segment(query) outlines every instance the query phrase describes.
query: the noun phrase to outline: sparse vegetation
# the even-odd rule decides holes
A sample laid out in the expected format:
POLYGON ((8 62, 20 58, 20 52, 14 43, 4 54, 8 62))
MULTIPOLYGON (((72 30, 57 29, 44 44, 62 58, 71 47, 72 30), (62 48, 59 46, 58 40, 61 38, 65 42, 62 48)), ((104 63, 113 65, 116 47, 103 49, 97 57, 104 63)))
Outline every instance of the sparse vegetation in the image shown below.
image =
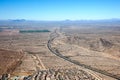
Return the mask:
MULTIPOLYGON (((16 76, 25 76, 32 75, 38 71, 48 74, 49 73, 48 69, 52 69, 54 73, 55 71, 58 72, 65 71, 69 70, 70 72, 77 73, 78 69, 74 70, 75 67, 82 69, 78 66, 59 57, 53 54, 48 50, 47 45, 49 38, 51 38, 55 36, 55 34, 51 32, 57 29, 60 36, 55 38, 51 44, 53 50, 54 48, 56 52, 57 52, 64 56, 64 58, 76 62, 76 65, 80 63, 85 65, 88 67, 96 70, 96 69, 102 73, 107 73, 107 74, 115 76, 120 77, 119 67, 120 63, 119 56, 120 58, 120 32, 119 30, 120 28, 118 23, 112 23, 112 25, 107 23, 81 23, 81 24, 78 22, 74 23, 73 21, 71 24, 71 21, 67 22, 38 22, 37 23, 33 22, 30 23, 29 21, 17 22, 11 21, 15 24, 10 24, 8 20, 9 25, 5 24, 6 23, 0 25, 1 26, 7 26, 8 29, 4 29, 4 31, 0 32, 0 49, 4 49, 8 55, 2 54, 1 62, 0 63, 3 64, 7 60, 10 67, 3 67, 5 68, 4 70, 2 66, 8 65, 7 64, 1 65, 0 64, 0 69, 1 73, 1 75, 3 71, 7 72, 7 71, 11 73, 11 75, 16 76), (24 55, 21 60, 19 57, 23 56, 21 55, 18 56, 19 52, 14 54, 15 53, 10 51, 14 51, 16 52, 20 50, 22 50, 24 55), (18 60, 19 64, 10 64, 11 60, 17 61, 18 60), (8 28, 9 26, 13 26, 13 28, 8 28), (101 29, 101 26, 105 26, 103 27, 101 29), (8 58, 3 58, 3 57, 7 57, 8 58), (15 66, 13 67, 11 68, 11 66, 15 66), (27 26, 32 25, 29 27, 27 26), (39 25, 40 27, 37 26, 39 25)), ((105 79, 110 80, 109 79, 105 77, 101 74, 100 76, 105 79)), ((89 73, 87 74, 86 70, 84 75, 89 75, 89 73)), ((71 77, 70 80, 74 80, 71 77)), ((0 51, 0 55, 2 52, 0 51)), ((58 77, 61 77, 62 73, 61 75, 58 77)), ((66 72, 62 72, 65 73, 66 75, 66 72)))

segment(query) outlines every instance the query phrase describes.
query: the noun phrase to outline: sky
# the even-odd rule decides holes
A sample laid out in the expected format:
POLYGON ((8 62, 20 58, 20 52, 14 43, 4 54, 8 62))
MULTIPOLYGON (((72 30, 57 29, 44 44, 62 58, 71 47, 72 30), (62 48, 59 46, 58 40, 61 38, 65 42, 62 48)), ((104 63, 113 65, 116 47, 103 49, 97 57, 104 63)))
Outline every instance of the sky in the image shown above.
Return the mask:
POLYGON ((36 20, 67 20, 65 19, 74 20, 88 20, 105 19, 120 18, 120 0, 0 0, 0 20, 13 19, 19 19, 36 20))

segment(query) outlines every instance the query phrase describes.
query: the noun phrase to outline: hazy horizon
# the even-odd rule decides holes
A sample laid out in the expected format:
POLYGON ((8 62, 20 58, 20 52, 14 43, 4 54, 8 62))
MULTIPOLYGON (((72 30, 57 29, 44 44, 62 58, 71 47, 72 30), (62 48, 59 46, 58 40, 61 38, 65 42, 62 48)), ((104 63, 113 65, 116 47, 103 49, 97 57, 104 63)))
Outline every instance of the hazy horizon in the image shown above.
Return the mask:
POLYGON ((96 21, 109 20, 120 20, 120 18, 115 18, 103 19, 79 19, 73 20, 69 19, 57 20, 41 20, 29 19, 18 19, 20 18, 16 19, 0 19, 2 22, 2 20, 5 21, 12 21, 13 20, 13 21, 17 20, 30 21, 96 21))

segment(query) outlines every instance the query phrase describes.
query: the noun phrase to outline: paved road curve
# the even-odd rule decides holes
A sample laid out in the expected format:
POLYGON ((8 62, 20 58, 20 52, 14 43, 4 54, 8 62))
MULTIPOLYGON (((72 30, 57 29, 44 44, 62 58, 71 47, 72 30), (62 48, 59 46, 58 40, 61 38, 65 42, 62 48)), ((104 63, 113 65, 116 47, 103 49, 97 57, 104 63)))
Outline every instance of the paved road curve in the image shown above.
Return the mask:
MULTIPOLYGON (((120 77, 117 76, 112 74, 105 71, 100 70, 89 66, 84 64, 82 64, 79 62, 74 60, 70 60, 72 59, 66 57, 61 54, 60 53, 57 49, 53 48, 55 49, 52 48, 51 44, 54 39, 60 36, 60 35, 57 31, 56 29, 52 34, 51 32, 50 39, 48 41, 47 46, 50 51, 54 54, 60 57, 60 58, 64 58, 63 59, 68 61, 74 64, 82 67, 96 72, 100 73, 113 78, 119 80, 120 80, 120 77)), ((99 77, 95 77, 99 80, 103 80, 99 77)), ((96 76, 95 73, 94 75, 96 76)))
MULTIPOLYGON (((59 53, 60 52, 56 49, 52 49, 51 44, 51 43, 55 38, 59 37, 59 35, 56 31, 53 33, 51 33, 50 38, 48 41, 48 44, 47 45, 49 50, 54 54, 60 57, 60 58, 64 58, 63 59, 68 61, 76 65, 78 65, 82 67, 85 67, 81 64, 80 64, 77 62, 73 60, 71 60, 71 59, 66 57, 59 53)), ((86 70, 83 70, 87 72, 96 78, 95 80, 104 80, 102 78, 91 72, 86 70)))

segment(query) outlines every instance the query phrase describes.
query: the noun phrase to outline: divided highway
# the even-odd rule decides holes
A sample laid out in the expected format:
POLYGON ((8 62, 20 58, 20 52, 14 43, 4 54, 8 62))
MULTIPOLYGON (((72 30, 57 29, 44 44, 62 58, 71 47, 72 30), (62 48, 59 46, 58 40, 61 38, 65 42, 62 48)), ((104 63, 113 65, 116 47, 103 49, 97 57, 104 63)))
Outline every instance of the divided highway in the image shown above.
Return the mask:
POLYGON ((92 76, 96 77, 96 80, 103 80, 102 78, 93 73, 91 73, 91 71, 95 71, 95 72, 114 78, 114 79, 120 80, 120 77, 117 76, 115 75, 112 75, 112 74, 105 71, 104 71, 91 67, 85 64, 81 64, 81 63, 75 60, 72 60, 71 59, 64 56, 56 49, 55 48, 52 48, 52 45, 51 44, 55 38, 59 37, 60 35, 59 33, 58 34, 56 30, 53 33, 51 33, 51 35, 50 35, 50 39, 48 40, 47 46, 48 48, 54 54, 60 57, 60 58, 63 58, 64 60, 66 60, 76 65, 80 66, 81 67, 85 68, 84 72, 86 70, 86 72, 90 73, 92 76), (88 69, 87 71, 86 69, 88 69), (90 71, 90 70, 92 70, 90 71))

